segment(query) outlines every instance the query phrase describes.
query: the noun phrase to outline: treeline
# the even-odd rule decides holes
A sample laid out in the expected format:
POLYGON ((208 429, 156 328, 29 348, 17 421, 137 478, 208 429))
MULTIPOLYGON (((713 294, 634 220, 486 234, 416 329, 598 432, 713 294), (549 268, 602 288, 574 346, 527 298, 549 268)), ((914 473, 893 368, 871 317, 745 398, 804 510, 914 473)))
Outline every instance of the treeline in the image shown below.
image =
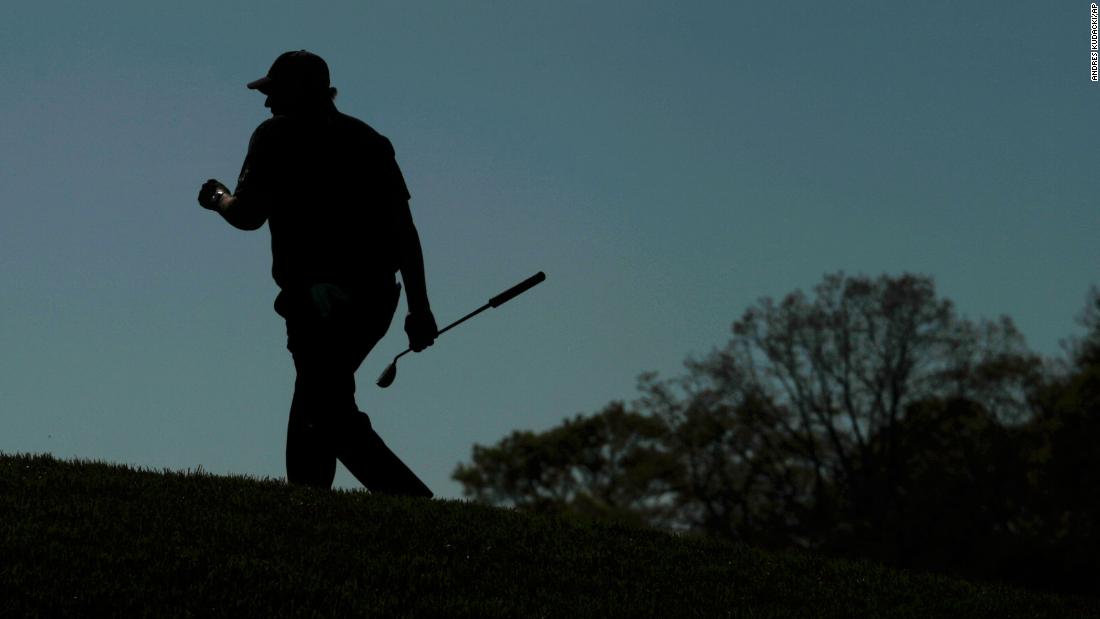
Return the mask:
POLYGON ((474 446, 472 461, 453 472, 467 496, 489 504, 615 520, 710 535, 770 548, 797 548, 1064 592, 1093 594, 1100 576, 1100 450, 1094 445, 1100 438, 1100 291, 1093 289, 1080 320, 1087 333, 1068 342, 1066 359, 1045 359, 1029 350, 1010 319, 971 321, 960 317, 949 300, 937 298, 932 278, 910 275, 872 278, 827 275, 811 297, 797 291, 777 302, 764 297, 733 323, 730 341, 703 357, 687 360, 682 376, 662 379, 651 373, 640 378, 640 398, 633 403, 613 402, 593 415, 578 415, 543 433, 516 431, 493 446, 474 446))

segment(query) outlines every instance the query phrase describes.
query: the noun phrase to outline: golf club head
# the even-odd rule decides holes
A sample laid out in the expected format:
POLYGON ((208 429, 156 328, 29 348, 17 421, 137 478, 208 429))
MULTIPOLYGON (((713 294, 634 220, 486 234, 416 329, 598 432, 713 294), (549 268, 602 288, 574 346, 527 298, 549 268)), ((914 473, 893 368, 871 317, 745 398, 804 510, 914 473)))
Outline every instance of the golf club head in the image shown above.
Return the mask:
POLYGON ((397 367, 395 361, 387 366, 385 370, 380 374, 376 382, 377 385, 382 388, 387 388, 392 384, 396 376, 397 367))

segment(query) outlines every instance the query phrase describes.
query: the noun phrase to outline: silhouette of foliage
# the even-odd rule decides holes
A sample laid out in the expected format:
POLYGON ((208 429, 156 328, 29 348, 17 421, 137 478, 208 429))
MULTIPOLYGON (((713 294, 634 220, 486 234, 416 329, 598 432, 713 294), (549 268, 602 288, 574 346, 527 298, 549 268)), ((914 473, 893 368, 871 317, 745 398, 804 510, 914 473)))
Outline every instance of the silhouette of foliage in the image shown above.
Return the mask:
POLYGON ((937 297, 931 278, 916 275, 856 277, 827 274, 811 296, 796 290, 778 301, 763 297, 732 324, 730 341, 699 358, 688 359, 683 374, 666 380, 647 373, 639 381, 640 398, 628 406, 616 402, 594 417, 578 416, 544 433, 518 432, 492 447, 474 447, 474 462, 455 471, 468 496, 493 504, 612 517, 772 547, 795 547, 879 560, 895 565, 960 573, 1064 590, 1087 591, 1085 574, 1095 574, 1100 503, 1093 491, 1100 483, 1093 439, 1100 430, 1100 294, 1094 289, 1082 321, 1089 334, 1072 345, 1074 364, 1058 373, 1054 364, 1029 351, 1010 318, 974 321, 958 316, 951 301, 937 297), (1048 569, 1063 558, 1068 568, 1048 569))
POLYGON ((453 477, 465 485, 467 495, 486 503, 549 512, 561 512, 633 523, 648 522, 664 509, 659 499, 668 459, 656 445, 665 430, 659 420, 626 410, 621 402, 612 402, 596 415, 588 417, 581 415, 565 420, 562 425, 544 433, 516 431, 493 447, 475 446, 472 465, 459 465, 453 477))
POLYGON ((1100 288, 1093 286, 1089 291, 1085 309, 1078 317, 1078 323, 1086 329, 1086 336, 1079 338, 1071 339, 1066 343, 1073 361, 1078 369, 1100 365, 1100 288))

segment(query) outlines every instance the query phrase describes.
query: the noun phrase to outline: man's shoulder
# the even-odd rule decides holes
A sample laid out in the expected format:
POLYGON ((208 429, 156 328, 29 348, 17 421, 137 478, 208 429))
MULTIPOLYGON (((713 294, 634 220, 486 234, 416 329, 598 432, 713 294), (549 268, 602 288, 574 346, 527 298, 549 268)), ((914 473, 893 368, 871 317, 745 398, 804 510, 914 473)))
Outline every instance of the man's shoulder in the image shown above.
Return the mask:
POLYGON ((310 135, 319 136, 332 147, 338 149, 350 148, 363 150, 382 156, 393 156, 394 150, 391 141, 364 121, 353 116, 336 111, 334 115, 335 123, 329 124, 327 130, 321 128, 324 124, 318 125, 315 119, 305 119, 288 116, 274 116, 265 120, 259 124, 253 133, 249 148, 263 150, 276 149, 299 144, 303 140, 310 141, 310 135))
POLYGON ((292 123, 291 119, 285 116, 273 116, 260 123, 253 132, 250 142, 251 147, 269 147, 279 142, 292 131, 292 123))
POLYGON ((367 123, 356 117, 337 110, 334 115, 342 125, 355 131, 363 132, 368 134, 379 135, 377 131, 367 123))
POLYGON ((287 116, 272 116, 259 124, 255 131, 258 133, 269 133, 283 131, 289 128, 293 123, 293 119, 287 116))
POLYGON ((393 148, 391 142, 387 138, 372 127, 367 123, 356 117, 341 112, 337 112, 337 117, 343 129, 353 134, 357 139, 370 146, 392 152, 393 148))

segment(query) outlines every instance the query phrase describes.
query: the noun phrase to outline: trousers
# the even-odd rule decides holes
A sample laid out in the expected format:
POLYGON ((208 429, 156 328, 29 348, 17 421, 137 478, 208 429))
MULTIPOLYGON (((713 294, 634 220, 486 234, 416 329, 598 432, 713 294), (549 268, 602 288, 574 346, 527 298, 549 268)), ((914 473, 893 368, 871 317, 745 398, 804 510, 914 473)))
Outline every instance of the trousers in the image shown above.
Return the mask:
POLYGON ((286 319, 287 345, 295 364, 296 377, 287 430, 286 457, 287 478, 290 483, 331 489, 338 459, 370 492, 396 495, 432 497, 432 492, 384 442, 373 428, 369 416, 358 409, 355 399, 355 372, 371 350, 386 333, 394 315, 401 288, 394 281, 390 290, 358 291, 342 298, 324 315, 312 302, 308 291, 282 291, 276 301, 276 311, 286 319))

